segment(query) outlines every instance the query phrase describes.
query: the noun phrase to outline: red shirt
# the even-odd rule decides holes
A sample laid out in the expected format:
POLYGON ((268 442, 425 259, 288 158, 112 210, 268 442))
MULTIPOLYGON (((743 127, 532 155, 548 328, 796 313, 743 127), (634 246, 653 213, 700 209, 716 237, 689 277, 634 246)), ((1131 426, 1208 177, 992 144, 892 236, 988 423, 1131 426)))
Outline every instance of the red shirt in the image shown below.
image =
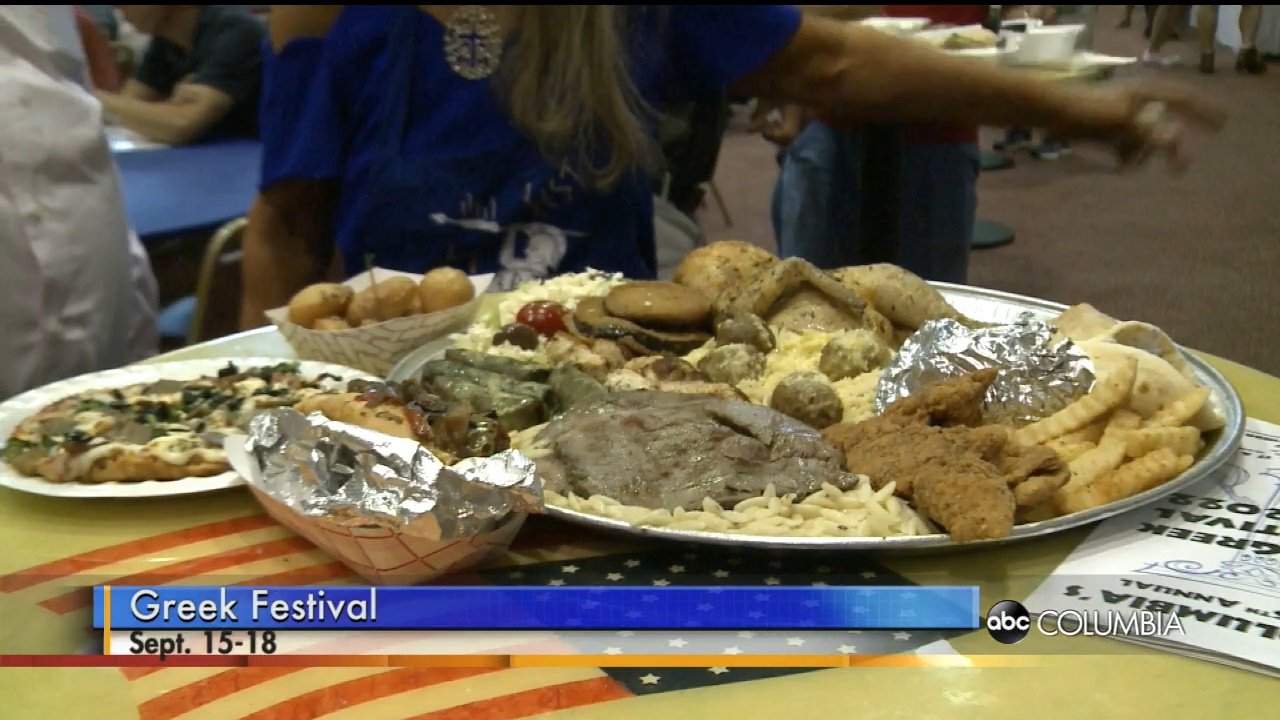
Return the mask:
MULTIPOLYGON (((981 24, 987 16, 991 7, 986 5, 883 5, 883 12, 888 17, 909 17, 928 18, 936 24, 967 25, 981 24)), ((977 142, 978 137, 978 128, 972 127, 927 124, 910 126, 905 129, 905 141, 916 144, 977 142)))

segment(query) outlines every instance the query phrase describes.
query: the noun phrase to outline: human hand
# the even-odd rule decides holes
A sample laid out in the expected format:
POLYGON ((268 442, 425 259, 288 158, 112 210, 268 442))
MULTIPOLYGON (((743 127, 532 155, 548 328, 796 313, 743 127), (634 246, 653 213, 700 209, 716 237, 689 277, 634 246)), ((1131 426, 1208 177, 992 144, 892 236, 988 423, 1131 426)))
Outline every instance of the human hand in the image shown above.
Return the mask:
POLYGON ((1229 116, 1221 107, 1197 97, 1186 90, 1175 86, 1149 84, 1114 88, 1080 104, 1074 113, 1081 122, 1079 135, 1106 143, 1114 150, 1123 167, 1140 165, 1154 155, 1164 155, 1171 169, 1178 173, 1190 164, 1184 148, 1185 130, 1190 127, 1212 132, 1220 131, 1229 116))
POLYGON ((761 99, 757 101, 756 108, 748 125, 749 132, 758 132, 766 139, 782 147, 788 146, 800 133, 808 121, 807 114, 797 105, 781 105, 761 99))

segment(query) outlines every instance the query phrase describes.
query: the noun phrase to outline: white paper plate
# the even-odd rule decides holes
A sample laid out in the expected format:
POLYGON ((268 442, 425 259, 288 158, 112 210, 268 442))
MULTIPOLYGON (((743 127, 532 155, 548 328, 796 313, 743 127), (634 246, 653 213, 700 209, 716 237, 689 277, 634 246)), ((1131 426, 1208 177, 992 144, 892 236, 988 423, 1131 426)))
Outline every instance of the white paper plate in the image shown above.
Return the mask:
MULTIPOLYGON (((20 394, 0 404, 0 442, 6 441, 20 422, 47 405, 75 393, 98 389, 120 387, 165 379, 190 380, 209 375, 214 375, 230 361, 242 368, 276 364, 282 362, 298 362, 302 374, 313 376, 328 372, 341 377, 343 381, 359 378, 376 379, 372 376, 347 367, 326 363, 274 358, 248 357, 217 358, 134 365, 80 376, 60 381, 20 394)), ((129 498, 171 496, 215 491, 242 485, 244 481, 233 471, 207 477, 195 477, 165 481, 94 483, 53 483, 42 478, 22 475, 6 463, 0 461, 0 486, 24 492, 55 497, 129 498)))

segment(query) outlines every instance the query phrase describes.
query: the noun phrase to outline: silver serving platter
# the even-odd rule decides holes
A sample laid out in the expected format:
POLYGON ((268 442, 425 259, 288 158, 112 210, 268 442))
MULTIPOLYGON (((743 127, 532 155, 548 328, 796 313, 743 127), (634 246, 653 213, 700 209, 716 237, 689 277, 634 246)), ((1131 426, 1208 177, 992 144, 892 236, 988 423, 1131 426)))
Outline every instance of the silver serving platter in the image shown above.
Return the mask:
MULTIPOLYGON (((1206 435, 1206 447, 1193 465, 1178 477, 1146 492, 1100 507, 1048 520, 1018 525, 1004 538, 963 543, 954 542, 945 534, 905 537, 877 538, 765 536, 633 526, 621 521, 549 505, 547 515, 600 530, 637 537, 750 548, 891 553, 932 553, 1000 546, 1078 528, 1141 507, 1206 479, 1232 458, 1240 446, 1245 427, 1245 417, 1240 398, 1230 383, 1212 367, 1183 348, 1184 353, 1201 383, 1213 391, 1210 400, 1225 416, 1225 427, 1206 435)), ((932 283, 959 312, 977 320, 996 323, 1010 323, 1023 313, 1030 312, 1039 319, 1050 320, 1066 309, 1065 305, 999 291, 945 283, 932 283)), ((388 375, 389 380, 402 380, 415 376, 423 363, 436 356, 450 345, 446 338, 418 349, 399 363, 388 375)))

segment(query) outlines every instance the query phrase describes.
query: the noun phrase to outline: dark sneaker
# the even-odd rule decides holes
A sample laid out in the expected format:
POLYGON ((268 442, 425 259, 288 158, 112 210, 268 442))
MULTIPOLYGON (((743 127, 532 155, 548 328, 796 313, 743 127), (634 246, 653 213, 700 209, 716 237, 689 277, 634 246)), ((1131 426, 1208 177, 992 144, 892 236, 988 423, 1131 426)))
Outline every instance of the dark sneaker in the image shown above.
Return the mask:
POLYGON ((1006 153, 1025 149, 1031 146, 1032 139, 1032 135, 1029 130, 1019 129, 1009 129, 1004 139, 993 143, 993 149, 997 152, 1006 153))
POLYGON ((1031 151, 1033 156, 1037 159, 1042 160, 1057 160, 1063 156, 1071 153, 1072 149, 1067 143, 1054 140, 1046 140, 1031 151))
POLYGON ((1265 64, 1260 57, 1256 48, 1248 48, 1240 52, 1237 57, 1236 66, 1237 71, 1255 75, 1265 73, 1267 69, 1265 64))

